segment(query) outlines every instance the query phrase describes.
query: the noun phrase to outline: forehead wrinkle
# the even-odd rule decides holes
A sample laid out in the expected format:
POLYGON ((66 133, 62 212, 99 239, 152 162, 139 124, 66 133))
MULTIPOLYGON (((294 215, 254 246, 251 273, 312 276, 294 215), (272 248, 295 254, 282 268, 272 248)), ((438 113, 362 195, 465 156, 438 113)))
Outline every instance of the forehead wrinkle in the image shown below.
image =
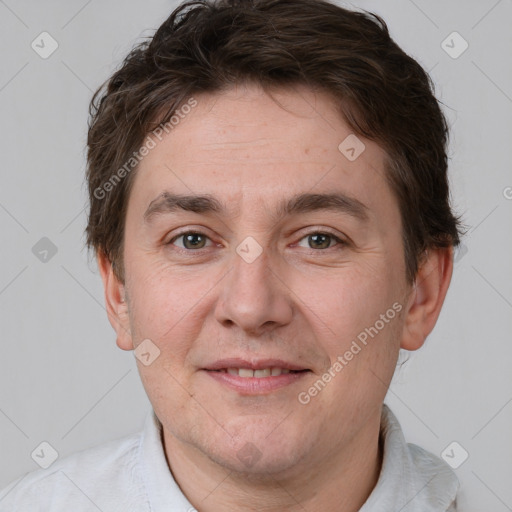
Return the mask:
POLYGON ((200 149, 210 150, 223 149, 242 149, 251 148, 254 146, 268 146, 275 142, 275 139, 271 141, 267 138, 262 138, 258 139, 244 140, 236 141, 228 140, 221 142, 204 143, 199 146, 200 149))

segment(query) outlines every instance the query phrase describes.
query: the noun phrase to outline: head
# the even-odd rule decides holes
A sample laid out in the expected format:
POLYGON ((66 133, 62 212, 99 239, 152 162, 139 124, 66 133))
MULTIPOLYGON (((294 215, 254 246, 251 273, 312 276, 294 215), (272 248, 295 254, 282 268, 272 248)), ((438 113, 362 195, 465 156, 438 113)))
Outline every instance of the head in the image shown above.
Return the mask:
POLYGON ((451 212, 447 174, 447 127, 427 73, 392 41, 383 20, 372 14, 354 12, 317 0, 188 2, 173 12, 152 38, 134 48, 118 71, 97 91, 91 103, 87 176, 90 198, 87 243, 96 253, 105 289, 107 311, 121 349, 151 348, 151 364, 137 360, 143 384, 168 436, 233 471, 260 473, 289 471, 325 461, 334 447, 347 454, 353 441, 374 427, 401 348, 412 351, 420 348, 437 321, 452 275, 453 247, 459 243, 459 221, 451 212), (234 367, 261 370, 274 367, 293 371, 273 381, 266 376, 250 391, 222 371, 234 367), (249 467, 242 450, 253 450, 249 467))

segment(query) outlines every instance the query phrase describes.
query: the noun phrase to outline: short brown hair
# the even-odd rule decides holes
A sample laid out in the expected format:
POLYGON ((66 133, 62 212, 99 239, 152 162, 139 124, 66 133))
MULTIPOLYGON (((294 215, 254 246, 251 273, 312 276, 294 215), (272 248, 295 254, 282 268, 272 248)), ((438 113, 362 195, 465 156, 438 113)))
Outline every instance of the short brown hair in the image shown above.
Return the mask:
POLYGON ((387 153, 386 177, 398 201, 403 225, 403 237, 407 282, 412 283, 425 250, 431 247, 446 247, 459 245, 460 220, 451 212, 447 171, 447 123, 434 94, 434 88, 430 77, 415 60, 404 53, 390 37, 386 23, 376 14, 347 10, 323 0, 210 0, 186 2, 179 6, 149 39, 135 46, 125 59, 120 69, 95 92, 90 105, 87 178, 90 202, 90 209, 86 231, 88 247, 104 253, 113 264, 116 275, 124 284, 123 255, 124 227, 129 196, 135 170, 106 190, 102 188, 140 147, 145 137, 159 124, 166 123, 183 103, 195 94, 219 92, 240 83, 257 83, 266 90, 303 84, 329 94, 353 131, 378 143, 387 153))

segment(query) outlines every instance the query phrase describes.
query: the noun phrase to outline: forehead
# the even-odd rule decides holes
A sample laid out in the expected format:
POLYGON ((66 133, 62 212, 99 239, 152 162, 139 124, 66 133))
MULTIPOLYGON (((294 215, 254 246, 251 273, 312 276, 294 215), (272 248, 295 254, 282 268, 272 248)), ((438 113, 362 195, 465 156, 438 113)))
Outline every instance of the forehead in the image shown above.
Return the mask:
POLYGON ((245 208, 267 209, 269 214, 275 211, 274 205, 283 206, 283 196, 290 197, 306 192, 315 193, 342 192, 367 206, 370 214, 386 210, 396 210, 397 206, 385 179, 384 165, 386 154, 376 143, 359 137, 355 139, 351 129, 340 115, 336 103, 329 96, 300 87, 272 92, 272 97, 257 86, 242 86, 218 93, 193 96, 197 103, 156 145, 142 161, 137 171, 132 189, 133 198, 140 215, 165 191, 190 195, 211 195, 219 198, 235 217, 245 208), (348 157, 354 154, 345 152, 353 146, 357 152, 364 148, 355 161, 348 157))

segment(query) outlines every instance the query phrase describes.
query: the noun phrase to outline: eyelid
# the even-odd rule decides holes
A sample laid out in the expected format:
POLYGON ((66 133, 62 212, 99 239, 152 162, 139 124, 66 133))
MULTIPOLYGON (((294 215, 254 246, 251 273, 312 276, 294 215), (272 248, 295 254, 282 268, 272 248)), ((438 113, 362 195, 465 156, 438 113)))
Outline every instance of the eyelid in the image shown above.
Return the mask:
MULTIPOLYGON (((293 230, 296 234, 295 236, 299 236, 298 234, 303 233, 305 234, 300 235, 302 239, 302 237, 318 233, 327 234, 342 240, 346 240, 348 244, 348 237, 344 233, 332 228, 322 225, 309 225, 297 230, 293 230)), ((289 232, 285 235, 288 236, 292 234, 292 232, 289 232)))
MULTIPOLYGON (((349 245, 349 241, 345 239, 330 229, 317 226, 311 226, 303 229, 310 229, 305 233, 303 234, 294 245, 296 245, 309 236, 316 234, 323 234, 329 236, 335 240, 336 244, 326 249, 320 249, 306 248, 315 252, 324 252, 337 246, 343 247, 349 245)), ((172 238, 164 245, 173 245, 176 240, 188 234, 196 234, 206 238, 212 243, 208 246, 193 250, 195 249, 188 249, 177 246, 176 247, 181 250, 189 253, 194 252, 199 252, 203 249, 216 245, 208 234, 201 230, 205 228, 198 229, 188 228, 173 235, 172 238)))
MULTIPOLYGON (((213 240, 205 232, 200 229, 194 229, 189 228, 184 230, 173 235, 164 245, 173 245, 176 240, 186 235, 191 234, 195 234, 200 235, 208 239, 211 243, 209 247, 214 244, 213 240)), ((177 248, 189 252, 198 252, 199 250, 194 251, 186 248, 179 247, 177 248)), ((205 249, 205 247, 199 249, 205 249)))
POLYGON ((326 249, 321 249, 319 250, 311 248, 306 248, 316 252, 327 251, 328 249, 332 249, 338 246, 346 246, 350 243, 339 235, 328 229, 322 228, 314 228, 299 238, 298 243, 309 236, 316 234, 321 234, 329 236, 335 240, 336 244, 326 249))

